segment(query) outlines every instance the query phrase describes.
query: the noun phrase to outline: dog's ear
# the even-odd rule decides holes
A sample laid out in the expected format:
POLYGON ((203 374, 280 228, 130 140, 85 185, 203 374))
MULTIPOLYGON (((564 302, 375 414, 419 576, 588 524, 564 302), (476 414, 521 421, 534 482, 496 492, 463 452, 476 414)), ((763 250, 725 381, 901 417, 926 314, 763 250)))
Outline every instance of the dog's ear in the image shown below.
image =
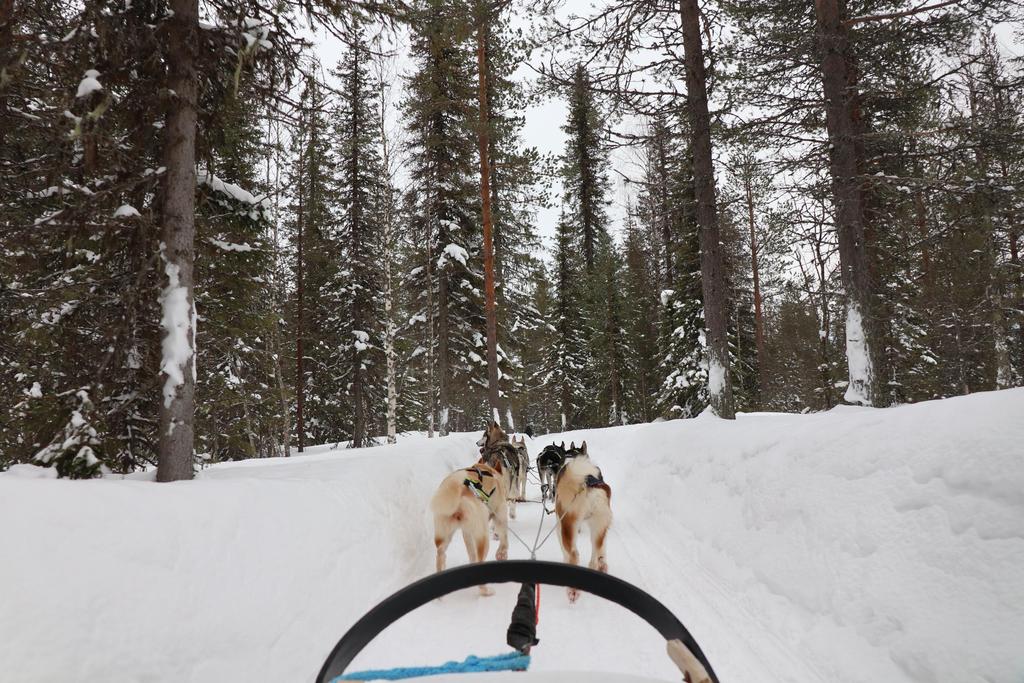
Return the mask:
POLYGON ((580 452, 583 454, 587 454, 587 445, 585 439, 581 444, 580 448, 580 452))
POLYGON ((564 440, 563 440, 560 447, 564 450, 565 449, 565 445, 564 440))
POLYGON ((569 450, 574 450, 576 449, 574 440, 570 444, 569 450))

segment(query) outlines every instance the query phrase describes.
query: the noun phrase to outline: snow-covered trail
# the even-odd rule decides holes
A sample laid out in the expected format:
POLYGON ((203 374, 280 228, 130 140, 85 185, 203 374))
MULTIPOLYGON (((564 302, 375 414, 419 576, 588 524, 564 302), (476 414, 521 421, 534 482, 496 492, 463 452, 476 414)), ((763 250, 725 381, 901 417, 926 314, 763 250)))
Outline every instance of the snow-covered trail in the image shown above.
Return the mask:
MULTIPOLYGON (((732 422, 708 418, 546 436, 528 444, 533 457, 546 442, 584 439, 613 489, 614 522, 608 543, 609 570, 650 592, 679 616, 702 645, 723 683, 1017 682, 1024 665, 1024 390, 1013 390, 885 410, 843 408, 817 415, 749 415, 732 422)), ((18 468, 0 477, 0 680, 9 681, 103 680, 108 681, 310 681, 337 638, 378 600, 433 570, 432 532, 426 503, 444 473, 473 461, 477 434, 456 434, 442 440, 410 435, 393 447, 335 451, 323 446, 302 457, 214 466, 193 482, 158 485, 134 479, 75 482, 33 478, 37 468, 18 468)), ((588 595, 570 606, 562 589, 544 586, 534 669, 622 672, 678 680, 657 632, 627 611, 588 595)), ((488 599, 466 590, 426 606, 393 625, 356 660, 357 668, 439 662, 449 659, 500 653, 517 586, 508 585, 488 599)), ((539 504, 521 504, 513 528, 531 544, 542 512, 539 504)), ((541 559, 562 559, 556 533, 539 552, 541 559)), ((449 564, 465 562, 465 550, 458 540, 449 547, 449 564)), ((528 551, 512 538, 510 556, 528 558, 528 551)), ((586 535, 579 546, 585 562, 590 556, 586 535)))

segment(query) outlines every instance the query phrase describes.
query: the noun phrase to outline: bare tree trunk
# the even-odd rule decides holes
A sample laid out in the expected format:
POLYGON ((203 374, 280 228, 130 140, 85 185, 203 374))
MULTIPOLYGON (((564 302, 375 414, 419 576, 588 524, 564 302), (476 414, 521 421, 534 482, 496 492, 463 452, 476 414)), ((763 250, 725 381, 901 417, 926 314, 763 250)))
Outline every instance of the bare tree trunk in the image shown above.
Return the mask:
POLYGON ((868 319, 870 310, 870 274, 865 242, 864 204, 859 179, 858 133, 856 122, 857 96, 849 43, 838 0, 816 0, 819 50, 822 63, 822 81, 826 107, 826 121, 830 145, 830 162, 842 281, 847 296, 846 351, 849 373, 849 384, 844 398, 849 402, 873 405, 875 393, 871 330, 868 319))
POLYGON ((750 175, 751 169, 747 168, 745 173, 744 180, 749 225, 755 322, 755 336, 759 386, 762 397, 767 389, 766 358, 764 326, 758 257, 758 248, 754 212, 752 185, 750 175))
MULTIPOLYGON (((387 104, 386 89, 381 87, 380 120, 379 124, 382 144, 382 159, 385 172, 385 188, 386 196, 383 219, 384 267, 384 306, 385 310, 384 349, 386 364, 386 377, 387 397, 386 424, 387 444, 395 444, 397 440, 397 356, 395 348, 396 326, 394 319, 394 286, 393 277, 394 231, 394 195, 392 181, 393 167, 386 122, 387 116, 387 104)), ((381 69, 380 82, 384 83, 383 67, 381 69)))
MULTIPOLYGON (((396 326, 394 320, 394 288, 392 272, 392 256, 390 252, 385 255, 384 273, 385 289, 384 295, 385 315, 384 348, 386 363, 386 379, 387 395, 386 426, 387 444, 395 444, 397 440, 397 386, 395 338, 396 334, 396 326)), ((384 231, 386 244, 392 245, 393 227, 391 223, 391 214, 389 208, 385 221, 384 231)))
MULTIPOLYGON (((271 330, 270 348, 273 364, 273 369, 279 400, 281 414, 282 448, 282 455, 286 457, 290 456, 290 413, 281 362, 279 324, 284 307, 283 285, 281 281, 278 224, 280 213, 279 196, 280 184, 279 180, 281 164, 279 152, 281 139, 280 135, 279 122, 273 121, 275 140, 273 148, 276 156, 274 167, 274 180, 271 184, 270 167, 270 154, 267 158, 266 179, 267 185, 273 187, 274 205, 274 218, 272 232, 274 255, 273 275, 274 301, 274 320, 271 330)), ((268 140, 271 134, 268 125, 268 140)))
POLYGON ((735 418, 728 345, 725 281, 716 203, 712 148, 703 50, 700 28, 700 15, 697 0, 681 0, 680 8, 683 36, 688 106, 691 122, 694 186, 696 198, 696 218, 700 233, 701 269, 709 370, 709 395, 711 406, 719 417, 730 419, 735 418))
POLYGON ((832 409, 832 380, 830 371, 831 357, 829 342, 829 331, 831 327, 831 318, 828 298, 827 283, 826 260, 822 252, 822 235, 819 231, 815 246, 818 271, 819 293, 819 298, 821 309, 821 327, 819 331, 819 342, 821 386, 825 409, 832 409))
POLYGON ((296 275, 297 279, 296 292, 296 387, 296 427, 299 453, 304 451, 305 439, 303 413, 305 389, 303 341, 304 329, 304 250, 303 237, 304 207, 303 203, 304 195, 303 179, 305 168, 304 154, 300 150, 298 186, 297 241, 296 275))
POLYGON ((489 114, 487 94, 486 25, 487 20, 485 6, 478 7, 477 45, 479 118, 478 140, 480 163, 480 189, 482 206, 486 331, 486 356, 488 368, 488 395, 492 421, 501 424, 498 362, 496 349, 497 341, 493 232, 491 209, 489 146, 489 114))
POLYGON ((162 255, 168 282, 162 296, 163 326, 165 330, 162 370, 164 399, 160 409, 157 481, 163 482, 193 478, 195 359, 196 321, 193 272, 194 258, 196 173, 195 160, 198 83, 194 60, 194 52, 198 30, 198 0, 171 0, 172 17, 169 22, 168 39, 168 88, 176 93, 167 116, 165 162, 167 168, 164 192, 162 255))

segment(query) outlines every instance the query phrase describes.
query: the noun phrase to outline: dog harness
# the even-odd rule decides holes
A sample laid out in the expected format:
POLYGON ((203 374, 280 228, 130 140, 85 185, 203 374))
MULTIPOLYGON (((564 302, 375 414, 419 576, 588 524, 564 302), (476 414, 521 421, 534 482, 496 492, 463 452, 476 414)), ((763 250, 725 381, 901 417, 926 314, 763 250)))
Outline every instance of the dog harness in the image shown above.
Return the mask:
POLYGON ((483 472, 477 468, 466 468, 465 471, 475 473, 479 479, 475 480, 468 478, 464 479, 463 484, 469 488, 479 500, 486 504, 488 504, 491 497, 497 489, 496 485, 489 493, 485 491, 482 483, 484 476, 493 476, 488 473, 483 472))

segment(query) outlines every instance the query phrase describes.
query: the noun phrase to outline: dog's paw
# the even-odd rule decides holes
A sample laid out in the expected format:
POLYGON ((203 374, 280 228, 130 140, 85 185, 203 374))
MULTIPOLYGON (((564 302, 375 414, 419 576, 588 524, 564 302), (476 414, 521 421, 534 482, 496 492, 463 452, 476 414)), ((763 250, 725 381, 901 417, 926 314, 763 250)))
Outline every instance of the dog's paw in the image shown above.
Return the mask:
POLYGON ((495 556, 496 560, 503 561, 508 559, 508 552, 507 548, 503 549, 498 548, 495 556))
POLYGON ((575 588, 567 588, 567 593, 570 604, 576 603, 580 596, 580 591, 575 588))
POLYGON ((489 597, 494 595, 495 591, 487 585, 483 585, 479 587, 480 595, 484 597, 489 597))

